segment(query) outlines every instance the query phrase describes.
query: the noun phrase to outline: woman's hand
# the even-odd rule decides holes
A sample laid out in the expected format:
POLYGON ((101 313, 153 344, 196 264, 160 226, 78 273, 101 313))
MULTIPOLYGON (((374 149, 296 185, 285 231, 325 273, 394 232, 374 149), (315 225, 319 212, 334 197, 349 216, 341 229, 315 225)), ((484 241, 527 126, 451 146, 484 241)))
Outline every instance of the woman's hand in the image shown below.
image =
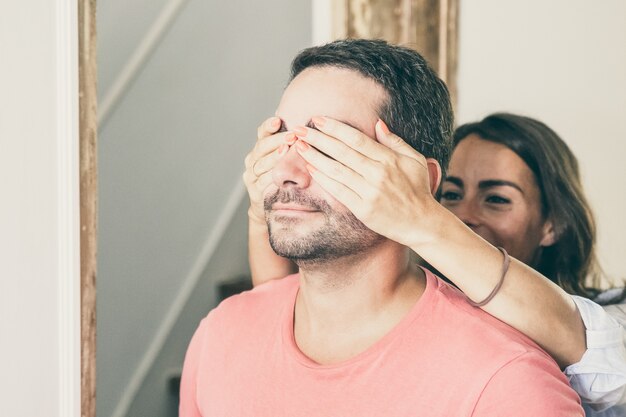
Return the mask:
POLYGON ((313 121, 317 129, 299 127, 293 130, 299 139, 295 145, 299 153, 308 163, 307 167, 312 176, 324 189, 345 206, 370 229, 390 239, 414 248, 429 238, 426 229, 429 225, 429 215, 440 206, 433 197, 441 178, 441 170, 436 160, 425 158, 397 136, 391 133, 383 121, 379 120, 376 125, 376 140, 345 124, 327 117, 315 117, 313 121))
POLYGON ((282 122, 278 117, 271 117, 263 122, 257 129, 257 141, 255 146, 245 159, 245 171, 243 175, 243 179, 248 191, 251 205, 248 211, 249 219, 249 235, 248 244, 250 268, 253 284, 256 286, 272 279, 281 278, 297 271, 296 267, 288 260, 277 255, 270 246, 267 225, 266 226, 263 196, 266 189, 272 182, 272 170, 276 163, 296 140, 294 133, 279 132, 282 122))
MULTIPOLYGON (((278 132, 282 123, 279 117, 271 117, 264 121, 257 129, 257 141, 254 147, 245 159, 245 171, 243 175, 243 179, 249 195, 251 205, 248 213, 251 221, 265 225, 265 218, 263 198, 264 191, 272 182, 272 170, 277 161, 288 150, 289 146, 286 142, 286 136, 290 134, 283 132, 278 132)), ((296 140, 292 133, 292 143, 296 140)))

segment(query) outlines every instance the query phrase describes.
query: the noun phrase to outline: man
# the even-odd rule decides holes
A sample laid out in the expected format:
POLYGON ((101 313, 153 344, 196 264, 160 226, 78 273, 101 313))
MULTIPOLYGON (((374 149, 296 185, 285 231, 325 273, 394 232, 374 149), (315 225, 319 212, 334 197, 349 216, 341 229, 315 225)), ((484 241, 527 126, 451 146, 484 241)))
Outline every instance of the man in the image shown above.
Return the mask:
MULTIPOLYGON (((310 165, 317 148, 332 157, 333 137, 350 136, 365 154, 370 152, 369 140, 388 131, 383 119, 426 158, 432 192, 437 189, 448 156, 452 117, 447 89, 416 52, 380 41, 346 40, 302 51, 293 62, 291 80, 276 112, 288 134, 271 173, 274 183, 265 190, 266 217, 273 250, 297 263, 301 273, 263 285, 225 301, 202 322, 189 347, 182 379, 180 417, 213 416, 418 416, 583 416, 578 399, 551 358, 525 337, 472 306, 455 290, 428 272, 412 265, 408 248, 373 232, 329 192, 334 184, 310 165)), ((359 173, 346 171, 343 183, 358 181, 359 173)))

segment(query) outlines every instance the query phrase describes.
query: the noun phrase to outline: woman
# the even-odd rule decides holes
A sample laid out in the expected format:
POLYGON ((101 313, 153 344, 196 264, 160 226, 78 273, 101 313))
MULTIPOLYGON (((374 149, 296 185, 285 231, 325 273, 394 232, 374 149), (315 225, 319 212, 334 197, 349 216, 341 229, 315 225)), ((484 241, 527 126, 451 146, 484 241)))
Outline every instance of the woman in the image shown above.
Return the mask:
MULTIPOLYGON (((441 206, 431 197, 438 184, 430 184, 427 167, 434 165, 390 132, 381 120, 376 127, 378 152, 385 155, 385 163, 369 159, 349 166, 352 141, 335 136, 329 127, 338 123, 325 123, 321 131, 329 137, 298 153, 309 163, 311 176, 371 229, 408 246, 461 289, 471 300, 483 300, 499 282, 502 255, 493 245, 502 247, 514 257, 502 287, 493 299, 481 308, 529 336, 553 356, 569 377, 572 385, 580 394, 588 413, 623 402, 626 373, 621 326, 588 298, 595 298, 600 291, 585 285, 588 278, 595 284, 600 277, 594 253, 595 227, 581 187, 576 159, 561 139, 542 122, 519 116, 497 113, 477 123, 461 126, 454 135, 455 149, 441 191, 441 206), (341 172, 392 172, 392 180, 378 187, 361 180, 347 185, 341 172)), ((287 260, 277 257, 269 247, 262 203, 263 191, 271 181, 271 168, 288 146, 310 139, 287 132, 274 134, 282 125, 279 119, 271 118, 259 128, 257 146, 247 157, 244 177, 250 196, 250 263, 255 284, 292 273, 294 268, 287 260)), ((614 407, 606 413, 615 413, 618 408, 614 407)))

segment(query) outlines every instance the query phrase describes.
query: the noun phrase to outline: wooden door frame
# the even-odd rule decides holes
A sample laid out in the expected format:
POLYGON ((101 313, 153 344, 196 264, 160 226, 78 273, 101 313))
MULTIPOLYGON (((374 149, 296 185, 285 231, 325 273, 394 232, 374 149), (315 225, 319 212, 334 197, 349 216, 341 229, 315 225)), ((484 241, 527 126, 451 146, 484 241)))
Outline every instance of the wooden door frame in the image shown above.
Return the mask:
POLYGON ((458 22, 459 0, 330 0, 331 4, 331 35, 332 39, 351 38, 375 38, 384 39, 391 43, 409 46, 420 52, 447 85, 449 90, 453 107, 456 107, 457 87, 458 39, 458 22))
POLYGON ((97 232, 97 83, 96 38, 96 0, 78 0, 78 13, 79 47, 78 51, 79 67, 79 135, 80 213, 80 264, 81 286, 81 417, 95 417, 96 413, 96 266, 97 232))

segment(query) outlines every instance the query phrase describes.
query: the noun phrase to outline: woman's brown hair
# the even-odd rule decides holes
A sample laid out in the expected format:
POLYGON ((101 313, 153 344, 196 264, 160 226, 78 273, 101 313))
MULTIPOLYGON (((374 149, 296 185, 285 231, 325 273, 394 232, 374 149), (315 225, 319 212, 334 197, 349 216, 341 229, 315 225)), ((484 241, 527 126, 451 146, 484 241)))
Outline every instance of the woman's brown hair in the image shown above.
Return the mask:
MULTIPOLYGON (((530 265, 569 293, 593 299, 598 296, 602 272, 595 255, 596 227, 592 212, 583 192, 577 159, 562 139, 550 128, 540 121, 527 117, 504 113, 497 113, 489 116, 478 122, 462 125, 455 130, 453 141, 454 146, 471 134, 475 134, 485 140, 501 144, 515 152, 527 165, 533 173, 540 190, 543 217, 552 221, 556 239, 553 245, 539 248, 530 265)), ((618 299, 608 301, 613 302, 623 299, 626 295, 625 290, 618 299)))

